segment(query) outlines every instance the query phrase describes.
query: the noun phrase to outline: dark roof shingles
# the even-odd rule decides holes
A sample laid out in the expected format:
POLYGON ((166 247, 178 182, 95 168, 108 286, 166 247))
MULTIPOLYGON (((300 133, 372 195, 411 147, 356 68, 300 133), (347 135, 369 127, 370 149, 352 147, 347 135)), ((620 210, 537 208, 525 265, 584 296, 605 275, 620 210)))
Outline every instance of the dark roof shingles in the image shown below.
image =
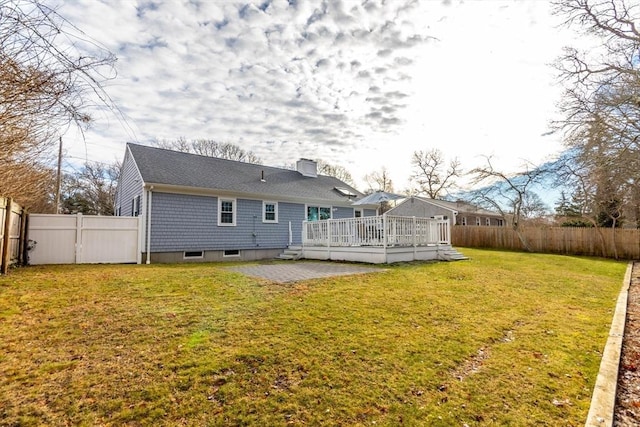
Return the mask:
POLYGON ((339 194, 334 187, 346 187, 362 198, 361 193, 334 177, 320 175, 316 178, 306 177, 296 171, 180 152, 128 143, 128 146, 142 175, 143 180, 147 183, 220 190, 251 194, 261 194, 267 196, 282 196, 315 200, 346 201, 346 197, 339 194), (261 182, 263 171, 265 182, 261 182))

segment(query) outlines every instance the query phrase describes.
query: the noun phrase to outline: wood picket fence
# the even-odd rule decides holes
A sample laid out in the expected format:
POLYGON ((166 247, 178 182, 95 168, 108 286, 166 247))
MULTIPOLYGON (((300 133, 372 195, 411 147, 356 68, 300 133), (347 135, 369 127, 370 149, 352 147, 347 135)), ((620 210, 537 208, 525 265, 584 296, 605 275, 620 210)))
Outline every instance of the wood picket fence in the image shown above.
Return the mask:
MULTIPOLYGON (((522 227, 519 232, 533 252, 592 256, 625 259, 640 259, 640 229, 585 228, 581 227, 522 227)), ((479 226, 454 226, 451 230, 451 237, 452 245, 461 247, 482 248, 490 248, 512 250, 527 250, 518 234, 509 227, 479 226)))
POLYGON ((27 256, 27 244, 26 240, 27 218, 26 210, 10 198, 0 197, 0 273, 5 275, 12 264, 24 264, 27 256))

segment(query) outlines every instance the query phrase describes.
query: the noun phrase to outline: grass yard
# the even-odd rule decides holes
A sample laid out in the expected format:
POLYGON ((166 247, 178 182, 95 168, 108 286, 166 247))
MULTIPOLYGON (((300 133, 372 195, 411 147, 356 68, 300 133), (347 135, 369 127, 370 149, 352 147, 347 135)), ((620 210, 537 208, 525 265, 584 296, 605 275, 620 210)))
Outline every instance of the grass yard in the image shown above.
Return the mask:
POLYGON ((223 270, 223 264, 58 266, 19 268, 0 278, 0 425, 431 425, 435 426, 492 425, 584 425, 600 359, 627 264, 599 259, 464 249, 471 261, 396 265, 381 273, 313 280, 289 285, 273 284, 223 270))

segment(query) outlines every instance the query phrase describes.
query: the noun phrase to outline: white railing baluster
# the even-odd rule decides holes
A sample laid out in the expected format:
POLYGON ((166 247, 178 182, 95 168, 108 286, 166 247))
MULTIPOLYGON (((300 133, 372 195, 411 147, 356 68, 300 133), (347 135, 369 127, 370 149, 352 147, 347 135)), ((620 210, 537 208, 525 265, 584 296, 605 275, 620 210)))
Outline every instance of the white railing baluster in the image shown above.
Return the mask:
POLYGON ((380 247, 391 246, 422 246, 427 245, 450 244, 450 224, 448 220, 425 218, 390 216, 385 215, 355 218, 325 220, 317 221, 303 221, 303 246, 376 246, 380 247))

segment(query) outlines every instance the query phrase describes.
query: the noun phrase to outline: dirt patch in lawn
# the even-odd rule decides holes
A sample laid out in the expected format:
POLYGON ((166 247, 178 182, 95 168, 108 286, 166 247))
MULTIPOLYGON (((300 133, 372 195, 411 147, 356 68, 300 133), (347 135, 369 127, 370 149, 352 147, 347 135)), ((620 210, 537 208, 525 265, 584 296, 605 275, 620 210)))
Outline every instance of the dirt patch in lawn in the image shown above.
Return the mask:
POLYGON ((635 261, 632 271, 628 299, 627 315, 619 374, 614 422, 615 426, 636 426, 640 424, 640 263, 635 261))

